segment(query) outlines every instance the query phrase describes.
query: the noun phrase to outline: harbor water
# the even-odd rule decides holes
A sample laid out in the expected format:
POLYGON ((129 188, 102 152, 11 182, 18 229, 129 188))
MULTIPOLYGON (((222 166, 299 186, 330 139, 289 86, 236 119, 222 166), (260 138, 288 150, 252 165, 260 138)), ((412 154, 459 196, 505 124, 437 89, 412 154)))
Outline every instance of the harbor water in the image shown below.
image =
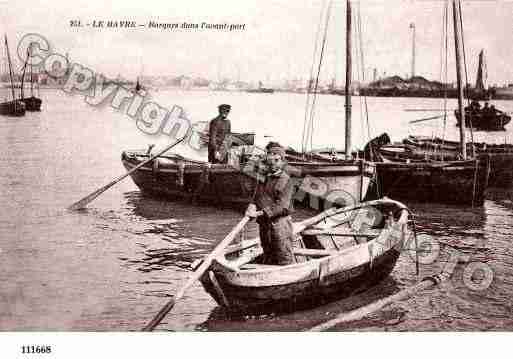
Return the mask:
MULTIPOLYGON (((69 212, 66 207, 125 172, 120 160, 122 150, 144 148, 154 143, 159 149, 176 139, 163 135, 150 135, 142 132, 124 108, 114 109, 107 103, 100 106, 90 106, 80 94, 69 95, 58 89, 41 90, 42 111, 19 118, 0 117, 0 204, 0 331, 138 331, 144 326, 187 279, 190 264, 210 252, 241 218, 242 213, 235 209, 161 200, 143 196, 128 177, 92 202, 85 211, 69 212)), ((482 208, 407 203, 416 215, 418 237, 436 239, 440 254, 422 266, 418 277, 411 254, 403 253, 391 275, 376 287, 347 299, 292 313, 234 317, 216 305, 197 282, 160 325, 159 330, 182 331, 302 331, 342 313, 375 301, 413 284, 421 277, 440 271, 455 252, 460 256, 452 279, 409 299, 394 304, 361 320, 333 328, 342 331, 512 330, 513 254, 510 243, 513 233, 513 187, 490 190, 482 208), (482 278, 470 270, 477 265, 488 269, 489 286, 476 285, 482 278)), ((257 143, 263 145, 271 139, 301 150, 306 94, 161 90, 151 93, 155 102, 169 109, 180 105, 191 121, 207 121, 216 116, 219 103, 232 104, 231 120, 233 132, 256 132, 257 143)), ((443 108, 441 99, 398 98, 364 98, 353 97, 353 144, 361 149, 369 138, 386 132, 396 141, 412 134, 458 139, 454 116, 449 116, 445 125, 441 119, 409 125, 409 121, 437 115, 440 111, 422 112, 404 110, 443 108), (368 118, 362 111, 367 106, 368 118)), ((314 147, 344 147, 344 98, 336 95, 318 95, 312 140, 314 147)), ((474 133, 474 140, 492 143, 512 143, 512 124, 506 132, 474 133)), ((199 152, 181 144, 175 151, 197 159, 205 158, 206 152, 199 152)), ((513 112, 512 102, 495 101, 496 108, 513 112)), ((256 235, 256 226, 253 222, 242 235, 249 237, 256 235)), ((304 218, 313 213, 298 209, 294 218, 304 218)), ((454 110, 457 101, 451 99, 446 106, 454 110)))

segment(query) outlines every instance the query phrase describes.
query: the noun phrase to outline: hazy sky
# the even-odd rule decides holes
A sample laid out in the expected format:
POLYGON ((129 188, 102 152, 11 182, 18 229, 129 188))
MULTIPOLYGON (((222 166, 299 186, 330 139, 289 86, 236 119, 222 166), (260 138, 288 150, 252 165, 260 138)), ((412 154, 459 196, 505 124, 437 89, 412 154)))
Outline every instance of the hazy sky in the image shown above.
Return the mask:
MULTIPOLYGON (((249 80, 275 81, 282 78, 307 77, 311 67, 313 50, 321 12, 326 1, 288 0, 224 0, 208 1, 190 0, 142 1, 116 0, 109 3, 103 0, 53 1, 28 2, 23 1, 0 0, 0 30, 6 32, 13 48, 22 35, 29 32, 36 32, 44 35, 59 53, 69 52, 71 59, 112 76, 134 77, 138 74, 200 75, 213 79, 224 76, 249 80), (165 30, 140 27, 133 29, 94 29, 90 27, 71 28, 69 22, 76 19, 85 24, 97 20, 131 20, 143 25, 151 21, 169 23, 230 23, 245 24, 244 31, 190 30, 165 30)), ((381 74, 406 76, 411 70, 411 44, 412 32, 408 24, 416 23, 416 73, 431 79, 440 79, 443 1, 416 0, 392 1, 364 0, 360 2, 364 56, 367 79, 375 66, 381 74)), ((463 1, 464 35, 470 81, 474 81, 479 49, 484 48, 487 56, 489 83, 513 82, 513 1, 463 1)), ((322 78, 336 76, 339 81, 344 80, 345 52, 345 1, 334 1, 328 29, 328 39, 322 78)), ((449 80, 454 80, 452 22, 451 20, 449 80)), ((358 3, 354 1, 354 13, 358 8, 358 3)))

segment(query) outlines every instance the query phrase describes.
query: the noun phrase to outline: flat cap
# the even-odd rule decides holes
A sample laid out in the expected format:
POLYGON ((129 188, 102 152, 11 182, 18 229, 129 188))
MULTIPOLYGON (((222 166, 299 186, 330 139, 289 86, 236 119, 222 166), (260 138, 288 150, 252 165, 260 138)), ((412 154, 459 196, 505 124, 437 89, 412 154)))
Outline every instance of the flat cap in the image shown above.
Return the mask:
POLYGON ((277 142, 269 142, 266 147, 267 154, 268 153, 273 154, 277 154, 279 155, 283 158, 285 158, 286 152, 285 154, 285 149, 277 142))
POLYGON ((232 107, 228 104, 222 104, 217 107, 221 110, 225 109, 230 110, 231 108, 232 107))

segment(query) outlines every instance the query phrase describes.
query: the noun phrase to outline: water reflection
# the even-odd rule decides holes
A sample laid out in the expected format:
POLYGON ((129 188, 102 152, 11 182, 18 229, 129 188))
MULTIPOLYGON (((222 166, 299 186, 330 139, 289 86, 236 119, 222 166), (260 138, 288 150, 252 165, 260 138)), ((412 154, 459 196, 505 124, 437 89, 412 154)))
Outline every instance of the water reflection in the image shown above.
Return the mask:
MULTIPOLYGON (((212 310, 207 320, 197 326, 195 330, 222 331, 303 331, 321 323, 329 320, 340 314, 356 309, 393 294, 399 290, 401 286, 393 277, 388 277, 377 285, 367 290, 359 292, 347 298, 322 304, 316 307, 287 313, 258 315, 243 315, 232 313, 226 309, 218 306, 212 310)), ((333 329, 345 331, 376 328, 382 328, 399 324, 404 316, 404 310, 392 309, 377 313, 369 317, 358 321, 348 323, 333 329)))

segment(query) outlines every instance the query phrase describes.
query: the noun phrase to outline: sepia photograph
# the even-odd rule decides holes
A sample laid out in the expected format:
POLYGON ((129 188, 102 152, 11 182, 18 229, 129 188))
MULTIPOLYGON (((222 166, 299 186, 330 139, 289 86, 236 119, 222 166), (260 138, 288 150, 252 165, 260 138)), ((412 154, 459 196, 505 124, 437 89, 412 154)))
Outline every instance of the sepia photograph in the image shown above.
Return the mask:
MULTIPOLYGON (((335 332, 364 338, 378 333, 382 343, 398 332, 423 336, 429 333, 510 332, 513 328, 513 252, 509 244, 513 229, 513 1, 505 0, 239 0, 138 1, 62 0, 25 2, 0 0, 0 186, 0 337, 26 333, 123 333, 127 336, 155 331, 172 340, 191 332, 255 333, 274 333, 335 332)), ((30 336, 14 346, 12 358, 28 355, 57 355, 59 343, 30 336)))

